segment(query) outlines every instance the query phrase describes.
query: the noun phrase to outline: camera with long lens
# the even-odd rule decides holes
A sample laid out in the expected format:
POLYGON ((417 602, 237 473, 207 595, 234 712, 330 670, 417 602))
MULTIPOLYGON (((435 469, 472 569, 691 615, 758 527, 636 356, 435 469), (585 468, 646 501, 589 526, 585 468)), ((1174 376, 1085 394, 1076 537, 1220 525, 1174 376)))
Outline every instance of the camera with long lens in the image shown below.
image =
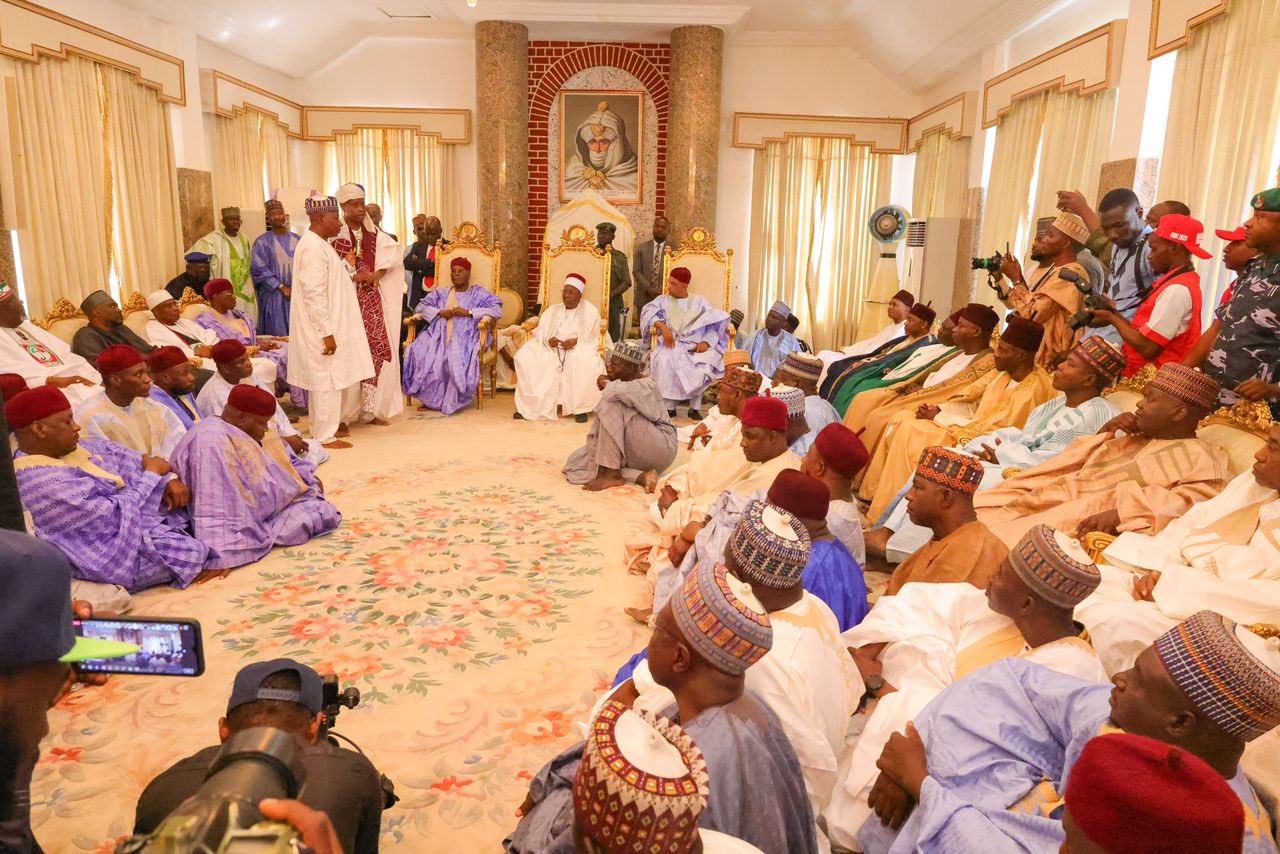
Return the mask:
POLYGON ((1101 296, 1094 292, 1091 282, 1074 271, 1069 269, 1065 269, 1058 272, 1059 278, 1072 283, 1079 292, 1084 295, 1082 308, 1068 320, 1068 325, 1074 331, 1087 327, 1093 321, 1092 310, 1109 310, 1113 307, 1101 296))
POLYGON ((989 273, 995 273, 999 272, 1001 263, 1004 257, 1001 253, 997 252, 991 256, 986 258, 976 257, 971 258, 971 270, 976 271, 983 270, 989 273))
POLYGON ((297 834, 289 824, 265 820, 258 810, 258 803, 265 798, 286 799, 296 798, 304 780, 299 744, 294 737, 278 729, 260 727, 247 729, 235 734, 222 745, 199 790, 172 813, 150 835, 130 837, 117 845, 116 854, 285 854, 296 851, 297 834))

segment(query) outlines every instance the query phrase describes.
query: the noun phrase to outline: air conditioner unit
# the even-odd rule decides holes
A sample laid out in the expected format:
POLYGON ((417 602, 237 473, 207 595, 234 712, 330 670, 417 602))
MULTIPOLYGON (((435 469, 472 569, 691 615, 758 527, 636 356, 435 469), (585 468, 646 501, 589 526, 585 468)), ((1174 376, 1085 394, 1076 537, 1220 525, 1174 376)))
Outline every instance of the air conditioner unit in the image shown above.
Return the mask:
POLYGON ((917 301, 929 303, 943 317, 951 311, 956 270, 960 220, 952 217, 936 217, 927 219, 912 219, 908 221, 905 239, 903 288, 916 296, 917 301))

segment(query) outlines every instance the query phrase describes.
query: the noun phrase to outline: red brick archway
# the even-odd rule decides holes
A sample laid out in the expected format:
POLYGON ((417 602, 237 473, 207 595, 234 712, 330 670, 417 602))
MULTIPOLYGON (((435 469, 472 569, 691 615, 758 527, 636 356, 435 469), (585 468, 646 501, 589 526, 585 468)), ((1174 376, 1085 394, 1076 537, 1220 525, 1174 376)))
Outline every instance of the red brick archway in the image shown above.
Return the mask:
POLYGON ((664 44, 531 41, 529 45, 529 155, 528 303, 537 302, 541 243, 548 219, 551 194, 559 190, 549 187, 549 113, 556 95, 567 80, 579 72, 589 68, 605 66, 618 68, 631 74, 641 82, 652 100, 657 116, 655 210, 662 211, 665 200, 665 171, 669 91, 670 45, 664 44))

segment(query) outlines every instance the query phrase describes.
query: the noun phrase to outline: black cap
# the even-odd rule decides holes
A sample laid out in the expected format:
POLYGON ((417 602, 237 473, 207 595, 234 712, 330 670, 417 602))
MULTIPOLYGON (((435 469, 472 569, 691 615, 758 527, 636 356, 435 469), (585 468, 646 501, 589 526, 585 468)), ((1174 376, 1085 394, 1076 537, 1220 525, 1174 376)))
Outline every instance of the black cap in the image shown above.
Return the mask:
POLYGON ((313 715, 321 712, 323 703, 323 685, 321 677, 315 670, 292 659, 282 658, 264 662, 258 662, 245 666, 236 676, 227 708, 227 714, 239 706, 260 700, 277 700, 295 703, 305 708, 313 715), (300 678, 300 690, 295 690, 262 687, 263 680, 279 671, 295 671, 300 678))

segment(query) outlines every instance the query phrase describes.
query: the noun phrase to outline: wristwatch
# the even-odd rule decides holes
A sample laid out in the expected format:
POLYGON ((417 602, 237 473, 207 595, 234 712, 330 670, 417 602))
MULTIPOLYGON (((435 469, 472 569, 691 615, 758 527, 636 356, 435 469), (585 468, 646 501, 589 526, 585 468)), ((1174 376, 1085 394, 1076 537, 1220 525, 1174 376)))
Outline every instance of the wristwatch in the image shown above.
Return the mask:
POLYGON ((885 681, 882 675, 878 674, 874 674, 867 677, 864 681, 867 694, 873 697, 877 696, 879 691, 883 689, 885 685, 885 681))

